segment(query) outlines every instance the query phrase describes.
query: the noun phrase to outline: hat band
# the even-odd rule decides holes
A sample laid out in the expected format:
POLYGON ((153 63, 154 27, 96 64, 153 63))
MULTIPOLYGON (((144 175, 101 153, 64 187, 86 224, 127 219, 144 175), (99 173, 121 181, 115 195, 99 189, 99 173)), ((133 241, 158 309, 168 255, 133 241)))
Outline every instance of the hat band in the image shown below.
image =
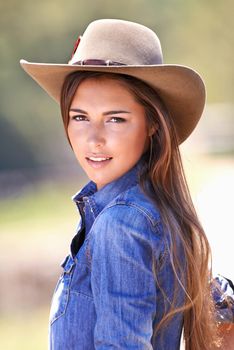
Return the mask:
POLYGON ((110 60, 92 59, 87 59, 85 60, 81 60, 71 64, 74 65, 79 65, 84 66, 82 65, 99 66, 126 66, 126 64, 117 62, 110 60))

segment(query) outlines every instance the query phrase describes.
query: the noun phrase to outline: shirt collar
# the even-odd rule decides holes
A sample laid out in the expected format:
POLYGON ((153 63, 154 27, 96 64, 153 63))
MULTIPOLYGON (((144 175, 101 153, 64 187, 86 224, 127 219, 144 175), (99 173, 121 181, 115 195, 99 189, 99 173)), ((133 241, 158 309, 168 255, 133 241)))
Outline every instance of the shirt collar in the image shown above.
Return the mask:
POLYGON ((138 182, 138 174, 141 167, 141 160, 135 166, 122 176, 106 185, 99 190, 97 190, 96 184, 91 181, 80 191, 72 197, 73 201, 78 205, 82 202, 87 202, 91 207, 92 211, 96 217, 104 208, 108 204, 121 193, 125 191, 129 188, 137 184, 138 182))

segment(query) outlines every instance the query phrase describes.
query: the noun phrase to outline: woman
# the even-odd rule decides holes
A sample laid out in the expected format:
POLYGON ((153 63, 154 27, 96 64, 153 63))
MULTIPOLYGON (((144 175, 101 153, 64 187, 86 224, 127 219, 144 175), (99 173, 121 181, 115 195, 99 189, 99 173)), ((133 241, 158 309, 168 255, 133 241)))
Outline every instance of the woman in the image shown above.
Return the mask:
POLYGON ((175 65, 163 65, 160 41, 153 31, 143 25, 121 20, 99 20, 91 23, 76 44, 69 64, 44 64, 32 63, 22 60, 20 65, 60 104, 64 125, 68 139, 78 161, 90 179, 89 183, 73 197, 82 218, 77 233, 71 244, 71 251, 62 264, 64 271, 56 287, 51 308, 50 349, 179 349, 182 327, 186 350, 210 350, 218 344, 217 327, 209 284, 211 274, 208 267, 210 252, 208 241, 196 215, 185 180, 178 147, 193 131, 201 116, 205 101, 205 89, 201 77, 191 68, 175 65))

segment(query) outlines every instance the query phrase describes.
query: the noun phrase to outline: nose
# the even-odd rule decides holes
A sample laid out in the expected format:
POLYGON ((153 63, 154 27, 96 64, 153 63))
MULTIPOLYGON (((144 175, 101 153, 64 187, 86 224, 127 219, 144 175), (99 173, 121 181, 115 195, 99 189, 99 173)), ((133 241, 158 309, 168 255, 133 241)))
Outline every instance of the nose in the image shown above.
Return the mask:
POLYGON ((87 141, 90 146, 94 148, 98 148, 104 146, 106 142, 106 139, 104 127, 101 125, 92 125, 89 130, 88 132, 87 141))

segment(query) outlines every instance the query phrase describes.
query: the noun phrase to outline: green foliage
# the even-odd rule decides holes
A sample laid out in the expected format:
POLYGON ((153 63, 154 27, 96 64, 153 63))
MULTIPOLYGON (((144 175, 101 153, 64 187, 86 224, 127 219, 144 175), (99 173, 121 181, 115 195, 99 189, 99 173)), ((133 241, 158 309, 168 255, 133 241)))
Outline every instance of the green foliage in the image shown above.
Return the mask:
POLYGON ((1 141, 2 147, 0 147, 0 159, 3 159, 0 163, 0 171, 3 170, 20 169, 30 167, 36 167, 36 160, 34 159, 34 155, 31 151, 26 139, 22 137, 15 127, 15 126, 10 124, 8 120, 0 117, 0 130, 5 130, 2 134, 1 141), (5 156, 7 152, 7 157, 5 156))

